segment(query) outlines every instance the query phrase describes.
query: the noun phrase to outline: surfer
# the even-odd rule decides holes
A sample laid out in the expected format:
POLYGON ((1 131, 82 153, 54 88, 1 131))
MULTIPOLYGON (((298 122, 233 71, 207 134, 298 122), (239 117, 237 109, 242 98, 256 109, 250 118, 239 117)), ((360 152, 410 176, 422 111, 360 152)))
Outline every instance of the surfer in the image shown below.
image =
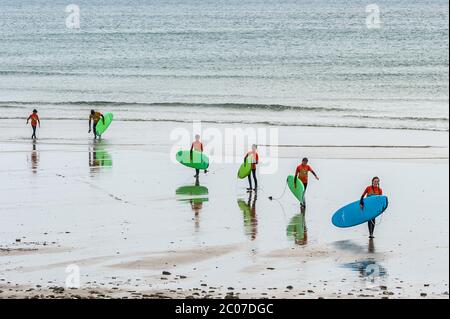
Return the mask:
POLYGON ((252 150, 246 154, 245 158, 244 159, 244 163, 246 163, 249 156, 251 156, 252 164, 251 169, 251 173, 248 177, 249 185, 248 191, 257 190, 258 186, 258 183, 256 173, 257 166, 259 162, 259 156, 257 152, 257 146, 258 145, 254 144, 252 146, 252 150), (252 175, 255 184, 255 188, 253 190, 252 183, 252 175))
POLYGON ((91 110, 89 118, 89 132, 90 134, 92 130, 93 131, 94 137, 95 140, 97 137, 96 127, 101 118, 103 122, 104 125, 105 123, 105 119, 102 113, 98 112, 94 111, 96 110, 91 110), (91 126, 91 124, 93 121, 93 126, 91 126), (91 129, 92 128, 94 129, 91 129))
MULTIPOLYGON (((190 158, 192 162, 193 160, 193 151, 197 151, 198 152, 203 153, 204 150, 203 143, 201 143, 200 139, 200 135, 197 134, 195 137, 195 141, 192 143, 190 151, 190 158)), ((199 169, 196 169, 196 175, 193 177, 197 178, 199 177, 200 171, 199 169)), ((204 171, 205 174, 209 171, 205 170, 204 171)))
MULTIPOLYGON (((380 181, 379 177, 374 177, 372 180, 372 184, 366 188, 361 197, 360 201, 360 205, 361 209, 364 209, 364 198, 367 197, 378 195, 382 195, 383 193, 382 189, 380 187, 380 181)), ((374 238, 373 234, 374 232, 376 219, 373 219, 368 222, 368 226, 370 235, 369 238, 372 239, 374 238)))
POLYGON ((38 124, 40 128, 40 119, 38 115, 38 112, 35 108, 32 113, 27 119, 27 126, 31 119, 31 125, 33 132, 31 139, 37 139, 36 135, 36 131, 38 124))
MULTIPOLYGON (((297 176, 304 185, 305 193, 308 185, 308 175, 310 171, 316 179, 319 180, 319 177, 308 163, 310 161, 306 157, 302 159, 302 163, 297 167, 294 177, 294 183, 295 189, 297 186, 297 176)), ((303 206, 301 207, 305 206, 305 202, 303 201, 301 205, 303 206)))

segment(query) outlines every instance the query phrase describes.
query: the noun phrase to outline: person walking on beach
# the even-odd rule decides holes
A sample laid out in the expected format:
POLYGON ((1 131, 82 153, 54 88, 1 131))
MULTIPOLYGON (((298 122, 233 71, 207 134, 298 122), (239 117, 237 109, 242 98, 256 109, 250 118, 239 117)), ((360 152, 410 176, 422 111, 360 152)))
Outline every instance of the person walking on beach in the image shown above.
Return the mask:
POLYGON ((31 139, 37 139, 36 135, 36 131, 38 124, 40 128, 40 119, 38 115, 38 112, 35 108, 32 113, 27 119, 27 126, 30 121, 31 121, 31 125, 33 132, 31 139))
MULTIPOLYGON (((311 172, 316 179, 319 180, 318 176, 315 172, 310 165, 308 165, 309 161, 306 157, 302 159, 302 162, 296 169, 294 181, 294 186, 297 187, 297 177, 303 183, 305 191, 305 194, 308 186, 308 182, 309 172, 311 172)), ((302 205, 303 208, 305 206, 305 202, 303 201, 301 205, 302 205)))
POLYGON ((257 146, 258 145, 254 144, 252 146, 252 150, 247 153, 244 159, 244 163, 246 163, 248 158, 251 157, 251 173, 248 177, 249 185, 248 191, 253 191, 251 190, 257 191, 258 185, 258 183, 256 173, 257 166, 259 162, 259 156, 257 152, 257 146), (255 186, 253 190, 252 183, 252 176, 254 181, 255 186))
POLYGON ((93 131, 94 137, 95 140, 97 137, 96 126, 98 122, 99 122, 101 118, 104 124, 105 123, 105 119, 102 113, 98 112, 94 111, 96 110, 91 110, 89 118, 89 132, 90 134, 92 130, 93 131), (93 126, 91 126, 91 125, 93 121, 93 126))
MULTIPOLYGON (((203 143, 201 143, 200 138, 201 138, 200 135, 197 134, 195 137, 195 141, 192 143, 190 151, 190 156, 191 162, 193 159, 193 152, 196 151, 202 153, 203 153, 204 150, 203 143)), ((197 178, 199 177, 200 171, 199 169, 196 169, 196 175, 193 177, 197 178)), ((204 172, 205 174, 209 171, 205 170, 204 172)))
MULTIPOLYGON (((361 209, 364 209, 364 198, 367 197, 378 195, 382 195, 383 193, 382 189, 380 187, 380 181, 379 177, 374 177, 372 180, 372 184, 365 189, 361 197, 360 201, 360 205, 361 209)), ((376 219, 373 219, 368 222, 369 234, 370 232, 369 238, 372 239, 375 237, 373 235, 375 227, 376 219)))

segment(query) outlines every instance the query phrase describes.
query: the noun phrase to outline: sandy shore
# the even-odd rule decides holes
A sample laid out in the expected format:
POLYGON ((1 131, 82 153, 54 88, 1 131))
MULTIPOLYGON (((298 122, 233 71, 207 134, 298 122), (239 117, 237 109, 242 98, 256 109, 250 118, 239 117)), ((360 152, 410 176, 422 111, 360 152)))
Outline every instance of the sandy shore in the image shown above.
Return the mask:
MULTIPOLYGON (((11 120, 1 120, 0 125, 0 191, 1 195, 0 222, 0 298, 91 298, 448 298, 449 267, 448 132, 318 128, 278 128, 279 148, 269 142, 259 148, 266 161, 278 159, 275 173, 259 175, 261 189, 250 197, 245 190, 247 182, 235 180, 238 163, 212 163, 210 173, 201 176, 199 184, 208 190, 200 194, 191 194, 179 188, 194 185, 193 172, 171 161, 169 155, 173 144, 169 137, 175 128, 192 129, 188 124, 116 121, 102 142, 94 143, 87 133, 87 123, 80 121, 45 121, 36 144, 29 140, 27 128, 11 120), (348 229, 337 229, 330 222, 332 213, 345 204, 357 199, 374 174, 381 177, 383 189, 390 199, 390 206, 376 228, 376 240, 368 241, 366 225, 348 229), (306 219, 299 221, 299 205, 288 192, 280 201, 270 201, 268 197, 282 195, 286 175, 291 174, 301 156, 310 156, 311 164, 321 177, 320 181, 311 181, 307 196, 306 219), (65 285, 69 265, 76 265, 80 272, 80 289, 68 289, 65 285), (295 231, 303 221, 307 226, 306 233, 295 231)), ((215 126, 223 132, 226 126, 215 126)))

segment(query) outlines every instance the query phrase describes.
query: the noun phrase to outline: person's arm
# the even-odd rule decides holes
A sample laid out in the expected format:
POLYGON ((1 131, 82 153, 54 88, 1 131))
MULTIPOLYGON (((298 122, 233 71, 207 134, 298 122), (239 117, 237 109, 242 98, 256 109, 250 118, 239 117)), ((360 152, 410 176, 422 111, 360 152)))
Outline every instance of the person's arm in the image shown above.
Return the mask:
POLYGON ((101 114, 101 116, 104 126, 105 124, 105 118, 103 114, 101 114))
POLYGON ((26 125, 27 124, 29 124, 29 121, 31 117, 31 114, 27 119, 26 125))
POLYGON ((259 155, 257 152, 255 157, 257 158, 255 158, 256 162, 255 164, 258 165, 259 163, 259 155))
POLYGON ((203 147, 203 143, 200 143, 201 155, 201 161, 203 161, 203 154, 204 148, 203 147))
POLYGON ((92 116, 89 116, 89 134, 91 132, 91 128, 92 116))
POLYGON ((244 159, 244 163, 246 163, 250 153, 249 151, 245 156, 244 159))
POLYGON ((37 119, 39 127, 41 127, 41 124, 39 116, 37 116, 37 119))
POLYGON ((190 158, 192 162, 193 156, 194 143, 192 143, 190 150, 190 158))
POLYGON ((294 186, 296 189, 297 185, 297 178, 299 173, 299 169, 297 167, 294 177, 294 186))
POLYGON ((310 171, 317 180, 319 180, 319 178, 313 169, 311 167, 310 171))
POLYGON ((364 209, 364 199, 368 192, 367 193, 367 188, 366 188, 362 195, 360 199, 360 205, 361 209, 364 209))

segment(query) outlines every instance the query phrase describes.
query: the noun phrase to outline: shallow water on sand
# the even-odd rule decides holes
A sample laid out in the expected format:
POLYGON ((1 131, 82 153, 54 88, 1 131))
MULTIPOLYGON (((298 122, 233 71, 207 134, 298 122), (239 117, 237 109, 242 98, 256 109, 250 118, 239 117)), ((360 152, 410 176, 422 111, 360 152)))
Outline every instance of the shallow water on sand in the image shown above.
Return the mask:
MULTIPOLYGON (((166 139, 172 127, 154 123, 150 129, 158 133, 150 138, 118 139, 118 131, 126 136, 134 134, 118 125, 104 141, 95 143, 85 138, 52 139, 44 137, 35 143, 15 136, 21 133, 12 125, 0 143, 0 191, 2 195, 0 248, 32 248, 38 251, 0 253, 0 278, 16 283, 45 283, 51 281, 64 285, 66 265, 75 263, 81 267, 82 282, 109 282, 112 278, 144 280, 139 286, 141 290, 151 284, 153 288, 193 288, 203 282, 219 287, 257 288, 258 293, 274 286, 282 290, 290 284, 300 291, 308 289, 326 295, 370 289, 385 285, 394 291, 397 297, 409 296, 418 297, 422 291, 437 296, 448 290, 448 151, 423 150, 421 155, 403 149, 401 159, 395 159, 390 149, 377 149, 378 159, 370 159, 370 152, 352 149, 329 156, 328 149, 315 150, 315 156, 311 156, 311 164, 321 177, 321 181, 311 181, 307 194, 307 206, 304 219, 295 198, 288 193, 279 201, 269 201, 268 196, 276 197, 283 193, 285 176, 294 171, 298 156, 282 152, 276 174, 258 176, 261 187, 257 194, 248 194, 246 181, 238 181, 235 177, 239 164, 213 164, 209 173, 201 176, 197 185, 193 176, 194 172, 170 161, 166 139), (384 190, 392 203, 376 228, 376 240, 368 241, 366 225, 348 229, 337 229, 330 222, 332 213, 345 204, 358 198, 373 174, 381 175, 384 190), (184 280, 160 280, 162 270, 189 277, 184 280), (345 159, 352 153, 362 159, 345 159)), ((327 138, 341 134, 351 136, 352 132, 328 131, 327 138)), ((63 123, 76 131, 79 122, 63 123)), ((421 141, 404 139, 402 144, 411 145, 421 141)), ((439 133, 433 141, 437 144, 443 140, 439 133)), ((300 147, 295 149, 302 154, 309 149, 300 147)), ((56 131, 62 127, 55 124, 52 129, 56 131)), ((319 133, 306 129, 312 135, 319 133)))

